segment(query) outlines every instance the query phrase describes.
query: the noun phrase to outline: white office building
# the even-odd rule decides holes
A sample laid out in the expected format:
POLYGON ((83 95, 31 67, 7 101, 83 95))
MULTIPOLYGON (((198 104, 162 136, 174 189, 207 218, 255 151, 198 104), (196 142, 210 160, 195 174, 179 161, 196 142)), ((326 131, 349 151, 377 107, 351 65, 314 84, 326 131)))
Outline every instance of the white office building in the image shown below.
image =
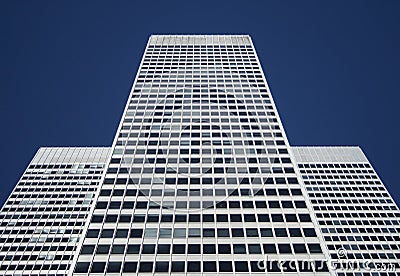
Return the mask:
POLYGON ((0 273, 7 275, 226 275, 283 275, 395 275, 400 272, 399 210, 359 148, 290 147, 251 39, 248 35, 152 35, 149 40, 118 129, 111 148, 68 149, 72 151, 86 151, 63 164, 67 149, 40 149, 1 211, 0 239, 4 243, 0 253, 0 273), (72 171, 87 178, 67 183, 40 179, 44 175, 69 177, 72 171), (361 263, 370 260, 366 267, 337 267, 349 263, 361 263), (53 224, 65 204, 60 222, 73 221, 72 225, 53 224), (38 191, 46 191, 50 199, 37 196, 29 198, 38 191), (37 209, 26 209, 21 204, 32 201, 33 206, 37 209), (30 224, 37 214, 40 218, 37 224, 30 224), (37 177, 28 182, 31 173, 37 177), (74 197, 68 196, 69 187, 74 197))

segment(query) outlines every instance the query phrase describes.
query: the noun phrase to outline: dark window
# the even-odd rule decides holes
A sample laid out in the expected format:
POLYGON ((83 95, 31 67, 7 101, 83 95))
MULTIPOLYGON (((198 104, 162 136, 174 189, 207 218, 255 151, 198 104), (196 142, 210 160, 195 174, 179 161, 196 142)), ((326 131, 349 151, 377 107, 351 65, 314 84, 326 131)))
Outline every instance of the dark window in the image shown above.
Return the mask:
POLYGON ((308 237, 316 237, 316 233, 314 229, 312 228, 304 228, 303 231, 305 236, 308 237))
POLYGON ((200 215, 189 215, 189 222, 200 222, 200 215))
POLYGON ((203 254, 215 254, 216 252, 216 246, 213 244, 204 244, 203 247, 203 254))
POLYGON ((219 264, 219 271, 222 272, 233 272, 232 263, 229 261, 220 261, 219 264))
POLYGON ((256 244, 249 244, 248 246, 249 254, 261 254, 261 249, 260 245, 256 244))
POLYGON ((200 254, 200 244, 189 244, 188 247, 188 253, 191 254, 200 254))
POLYGON ((137 268, 137 262, 125 262, 124 265, 123 272, 136 272, 137 268))
POLYGON ((176 261, 174 262, 173 260, 172 265, 171 272, 184 272, 185 270, 185 262, 183 261, 176 261))
POLYGON ((266 214, 258 214, 257 217, 258 217, 258 221, 261 222, 269 222, 270 220, 268 215, 266 214))
POLYGON ((292 252, 290 245, 291 244, 278 244, 279 253, 284 254, 291 254, 292 252))
POLYGON ((105 268, 106 263, 104 262, 94 262, 91 269, 91 273, 103 273, 105 268))
POLYGON ((242 220, 241 215, 237 214, 230 214, 230 218, 231 222, 241 222, 242 220))
POLYGON ((321 248, 319 244, 307 244, 309 249, 310 253, 322 253, 322 252, 321 248))
POLYGON ((248 272, 248 263, 245 261, 236 261, 235 263, 234 261, 235 267, 235 271, 238 272, 248 272))
POLYGON ((170 245, 168 244, 159 244, 158 246, 157 253, 160 254, 170 254, 170 245))
POLYGON ((116 233, 116 238, 126 238, 128 235, 128 229, 118 229, 116 233))
POLYGON ((105 222, 108 223, 117 222, 118 215, 107 215, 106 218, 105 222))
POLYGON ((125 245, 113 245, 111 252, 111 254, 124 254, 125 249, 125 245))
POLYGON ((255 215, 253 214, 245 214, 244 217, 245 222, 255 222, 256 220, 255 215))
POLYGON ((289 233, 291 237, 300 237, 302 236, 301 233, 300 229, 296 228, 289 228, 289 233))
POLYGON ((311 222, 311 218, 310 215, 306 214, 299 214, 300 223, 301 222, 311 222))
POLYGON ((86 237, 89 238, 97 238, 99 234, 99 230, 88 230, 86 237))
POLYGON ((286 228, 276 228, 274 229, 276 237, 285 237, 289 236, 287 234, 286 228))
POLYGON ((156 262, 155 272, 168 272, 169 268, 169 262, 165 261, 161 262, 156 262))
POLYGON ((88 262, 78 262, 75 268, 75 273, 86 273, 88 272, 90 263, 88 262))
POLYGON ((297 253, 307 253, 306 247, 305 244, 293 244, 294 252, 297 253))
POLYGON ((217 236, 220 237, 227 237, 231 236, 229 234, 229 229, 217 229, 217 236))
POLYGON ((153 262, 140 262, 139 268, 139 272, 152 272, 153 266, 153 262))
POLYGON ((110 247, 110 245, 98 245, 97 249, 96 254, 108 254, 110 247))
POLYGON ((142 254, 154 254, 155 250, 155 245, 153 244, 144 244, 142 248, 142 254))
POLYGON ((213 229, 203 229, 203 237, 215 237, 215 230, 213 229))
POLYGON ((276 248, 275 244, 264 244, 263 246, 264 252, 265 254, 270 253, 276 253, 277 251, 276 252, 276 248))
POLYGON ((107 272, 114 273, 119 273, 121 268, 121 264, 123 263, 120 262, 109 262, 107 269, 107 272))
POLYGON ((138 254, 140 250, 140 245, 128 245, 127 252, 127 254, 138 254))
POLYGON ((130 238, 141 238, 143 235, 143 229, 132 229, 130 234, 130 238))
POLYGON ((200 262, 198 261, 188 261, 188 266, 187 268, 188 272, 200 272, 201 270, 200 262))
POLYGON ((265 272, 264 266, 265 268, 266 264, 263 263, 259 263, 259 261, 252 261, 250 262, 251 272, 265 272), (261 264, 261 266, 259 265, 261 264))
POLYGON ((250 229, 246 229, 246 236, 249 237, 258 237, 258 233, 257 228, 248 228, 250 229))
POLYGON ((214 215, 210 214, 204 214, 203 217, 203 222, 214 222, 214 215))
POLYGON ((273 222, 281 222, 285 221, 283 219, 283 215, 281 214, 273 214, 271 215, 272 221, 273 222))
POLYGON ((233 246, 233 250, 235 254, 246 254, 246 246, 243 244, 234 244, 233 246))
POLYGON ((173 254, 185 254, 185 244, 174 244, 173 247, 173 254))
POLYGON ((206 261, 204 262, 203 263, 203 271, 206 272, 217 272, 216 262, 214 261, 206 261))
POLYGON ((297 218, 295 214, 285 214, 285 218, 287 222, 297 222, 297 218))
POLYGON ((112 229, 103 229, 101 234, 101 238, 112 238, 114 233, 114 230, 112 229))
POLYGON ((231 249, 230 244, 219 244, 218 247, 218 253, 221 254, 229 254, 231 253, 231 249))
POLYGON ((93 254, 95 246, 93 245, 85 245, 82 247, 81 254, 93 254))
POLYGON ((121 215, 119 219, 119 222, 128 222, 128 224, 131 220, 131 215, 121 215))
POLYGON ((232 236, 235 237, 244 237, 244 233, 243 229, 239 228, 233 228, 232 231, 232 236))

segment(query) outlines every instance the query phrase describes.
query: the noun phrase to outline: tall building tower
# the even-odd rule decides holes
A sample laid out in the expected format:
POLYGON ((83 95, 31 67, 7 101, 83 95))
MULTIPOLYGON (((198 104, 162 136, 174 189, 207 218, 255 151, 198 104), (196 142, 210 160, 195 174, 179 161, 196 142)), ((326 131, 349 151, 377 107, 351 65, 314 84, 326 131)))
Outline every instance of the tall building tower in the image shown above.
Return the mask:
MULTIPOLYGON (((76 275, 112 273, 190 273, 245 273, 263 271, 262 262, 267 254, 271 258, 323 260, 327 257, 311 205, 306 203, 305 192, 296 173, 287 140, 250 37, 235 36, 151 36, 147 46, 112 148, 112 155, 74 271, 76 275)), ((317 265, 318 273, 328 272, 325 265, 317 265)), ((276 263, 267 270, 280 271, 276 263)), ((287 265, 286 270, 298 270, 287 265)))
POLYGON ((280 275, 288 273, 295 275, 395 275, 400 272, 399 210, 359 148, 336 148, 290 147, 251 39, 246 35, 152 35, 149 40, 112 146, 100 149, 90 148, 90 162, 80 155, 64 159, 67 150, 41 149, 36 156, 45 156, 43 151, 50 152, 51 159, 35 157, 1 212, 0 236, 3 246, 0 252, 0 273, 7 275, 132 275, 140 274, 173 275, 280 275), (72 176, 71 170, 93 180, 83 185, 79 178, 66 184, 71 190, 60 183, 72 176), (45 172, 51 176, 60 174, 60 181, 29 180, 24 177, 42 177, 45 172), (35 194, 39 191, 46 191, 50 199, 43 204, 35 194), (58 200, 60 188, 73 194, 68 200, 58 200), (35 197, 32 204, 48 206, 32 209, 20 207, 35 197), (60 215, 60 221, 73 220, 71 224, 53 224, 60 215), (360 264, 360 268, 346 267, 355 263, 360 264))

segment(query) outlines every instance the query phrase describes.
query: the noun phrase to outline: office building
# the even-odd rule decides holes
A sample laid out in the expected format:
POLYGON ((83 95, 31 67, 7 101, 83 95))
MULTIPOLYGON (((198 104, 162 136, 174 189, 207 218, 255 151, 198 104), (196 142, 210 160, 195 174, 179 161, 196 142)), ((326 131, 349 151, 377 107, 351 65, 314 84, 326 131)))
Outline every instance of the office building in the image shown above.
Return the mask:
MULTIPOLYGON (((47 270, 29 264, 29 257, 16 249, 17 240, 10 240, 6 249, 1 251, 3 262, 0 268, 5 274, 48 275, 106 275, 164 274, 179 275, 247 275, 251 274, 356 275, 372 275, 378 270, 333 268, 332 261, 354 260, 359 261, 368 259, 394 265, 393 271, 381 275, 394 275, 399 269, 399 210, 359 148, 350 147, 336 148, 290 147, 250 36, 244 35, 152 35, 149 40, 112 146, 102 149, 101 159, 97 159, 98 170, 90 170, 85 176, 97 178, 90 191, 82 190, 80 195, 89 199, 74 201, 87 221, 76 228, 75 242, 68 254, 75 256, 62 263, 65 267, 59 268, 59 259, 49 260, 47 270), (21 258, 28 258, 27 262, 20 263, 21 258), (87 203, 85 209, 80 209, 83 202, 87 203)), ((16 192, 14 191, 2 211, 3 223, 10 221, 10 210, 4 211, 16 192)), ((7 243, 11 233, 2 224, 2 237, 7 243)), ((36 246, 37 242, 25 238, 24 247, 36 246)), ((84 167, 94 165, 86 161, 79 161, 84 167)), ((54 256, 63 255, 55 246, 54 256)), ((35 226, 32 231, 42 231, 40 227, 35 226)), ((44 234, 38 234, 38 239, 44 238, 44 234)), ((60 229, 57 225, 52 231, 60 229)))

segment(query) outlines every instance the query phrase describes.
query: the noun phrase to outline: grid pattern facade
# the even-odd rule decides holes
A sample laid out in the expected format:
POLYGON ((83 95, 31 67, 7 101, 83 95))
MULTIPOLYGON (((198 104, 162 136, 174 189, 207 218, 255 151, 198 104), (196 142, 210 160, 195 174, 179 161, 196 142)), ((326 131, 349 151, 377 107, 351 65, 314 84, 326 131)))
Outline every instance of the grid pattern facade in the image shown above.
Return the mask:
MULTIPOLYGON (((305 199, 288 150, 288 144, 264 76, 249 36, 152 36, 148 44, 113 146, 113 152, 74 271, 74 275, 88 275, 149 273, 180 274, 185 273, 238 274, 282 272, 276 263, 264 268, 259 265, 266 255, 289 259, 322 259, 324 255, 316 227, 305 199)), ((319 264, 315 269, 296 265, 284 268, 289 271, 314 271, 327 272, 327 267, 319 264)))
POLYGON ((350 265, 361 268, 362 275, 387 275, 396 275, 395 270, 399 275, 400 271, 399 261, 400 257, 400 211, 376 173, 359 147, 293 147, 292 149, 309 197, 320 226, 332 260, 337 260, 338 275, 358 275, 352 272, 350 265))
POLYGON ((93 198, 99 186, 107 157, 111 148, 40 148, 1 210, 0 215, 0 275, 67 275, 86 221, 90 212, 90 208, 93 204, 93 198))
POLYGON ((359 147, 290 147, 251 39, 246 35, 152 35, 149 40, 118 129, 111 148, 40 148, 0 212, 0 275, 134 275, 138 274, 173 275, 319 275, 362 276, 383 275, 392 276, 400 274, 400 211, 359 147))

